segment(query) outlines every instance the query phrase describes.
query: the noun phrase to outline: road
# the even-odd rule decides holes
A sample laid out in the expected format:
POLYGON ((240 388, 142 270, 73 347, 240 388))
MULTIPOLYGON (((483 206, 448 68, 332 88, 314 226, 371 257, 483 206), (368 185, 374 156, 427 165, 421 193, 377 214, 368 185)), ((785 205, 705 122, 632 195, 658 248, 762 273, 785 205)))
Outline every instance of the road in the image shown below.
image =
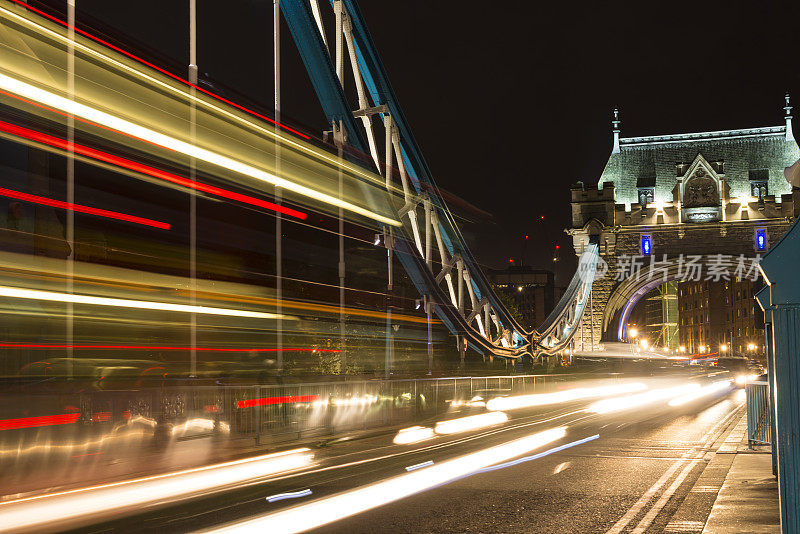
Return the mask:
MULTIPOLYGON (((561 403, 557 405, 515 411, 508 422, 480 430, 438 437, 413 445, 392 445, 390 434, 337 443, 314 450, 316 462, 312 468, 213 496, 86 528, 80 532, 191 532, 233 525, 234 531, 291 532, 304 523, 326 533, 433 532, 662 532, 705 467, 727 431, 743 411, 743 390, 726 390, 717 395, 672 408, 663 402, 612 413, 587 413, 590 401, 561 403), (481 471, 480 454, 528 439, 531 435, 563 428, 565 434, 525 453, 486 463, 495 467, 481 471), (444 484, 433 475, 467 457, 476 464, 464 472, 447 475, 444 484)), ((708 493, 688 515, 704 521, 716 493, 708 493)), ((468 409, 451 417, 484 413, 486 409, 468 409)), ((680 517, 688 514, 685 506, 680 517)))

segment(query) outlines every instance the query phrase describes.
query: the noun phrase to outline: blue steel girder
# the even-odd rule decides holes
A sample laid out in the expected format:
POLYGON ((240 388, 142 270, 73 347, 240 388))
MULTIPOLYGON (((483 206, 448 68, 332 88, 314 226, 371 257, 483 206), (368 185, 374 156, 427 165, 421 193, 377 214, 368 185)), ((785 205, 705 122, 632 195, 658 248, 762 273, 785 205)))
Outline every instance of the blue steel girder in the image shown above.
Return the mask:
POLYGON ((292 35, 329 124, 341 121, 347 134, 347 142, 356 149, 362 152, 367 152, 367 143, 361 128, 355 119, 348 104, 325 44, 320 34, 307 0, 280 0, 280 7, 292 35))
POLYGON ((439 214, 443 240, 450 254, 457 253, 461 255, 469 269, 477 300, 481 299, 484 293, 503 324, 528 339, 530 335, 513 317, 505 308, 495 294, 477 262, 467 246, 450 211, 439 193, 431 172, 415 139, 391 85, 387 74, 370 34, 356 0, 343 0, 343 4, 351 20, 355 47, 360 71, 373 106, 386 105, 399 132, 402 153, 406 170, 419 193, 422 189, 421 183, 427 184, 425 188, 439 214))
MULTIPOLYGON (((514 346, 506 348, 498 347, 487 340, 476 337, 470 328, 454 309, 425 264, 417 257, 413 245, 406 247, 405 253, 398 253, 398 258, 419 291, 441 304, 436 307, 437 314, 454 334, 468 335, 472 346, 476 345, 497 355, 516 357, 528 353, 532 339, 532 332, 526 331, 503 306, 468 247, 452 215, 440 194, 396 97, 356 0, 342 0, 342 4, 351 24, 356 58, 359 70, 372 106, 385 105, 399 136, 400 152, 409 179, 418 194, 428 194, 432 208, 437 211, 442 240, 450 255, 460 255, 470 275, 470 280, 475 296, 479 302, 485 296, 503 327, 511 330, 514 346)), ((281 8, 329 123, 342 121, 352 147, 364 153, 368 151, 365 135, 354 117, 337 75, 328 50, 321 36, 308 0, 280 0, 281 8)), ((488 334, 489 325, 485 325, 488 334)))

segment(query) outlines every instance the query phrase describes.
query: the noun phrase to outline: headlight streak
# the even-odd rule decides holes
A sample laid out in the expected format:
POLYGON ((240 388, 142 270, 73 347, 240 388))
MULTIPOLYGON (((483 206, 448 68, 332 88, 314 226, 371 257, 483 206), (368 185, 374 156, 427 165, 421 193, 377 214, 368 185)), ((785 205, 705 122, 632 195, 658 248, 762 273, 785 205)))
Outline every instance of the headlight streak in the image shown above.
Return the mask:
POLYGON ((698 391, 702 387, 697 382, 674 387, 658 389, 637 394, 601 400, 590 405, 587 411, 602 414, 631 409, 636 409, 657 402, 679 397, 685 395, 698 391))
POLYGON ((0 86, 4 89, 41 103, 94 122, 197 159, 284 189, 315 200, 394 226, 401 227, 402 223, 395 219, 386 217, 346 201, 277 176, 268 172, 225 156, 166 135, 72 100, 63 97, 0 73, 0 86))
POLYGON ((735 379, 736 385, 743 386, 748 383, 754 381, 758 378, 758 375, 752 374, 748 375, 738 375, 735 379))
POLYGON ((292 492, 288 492, 274 495, 266 498, 266 500, 270 503, 288 499, 297 498, 308 496, 313 494, 312 489, 306 489, 298 491, 292 492))
POLYGON ((435 434, 445 435, 475 430, 507 422, 509 417, 503 412, 488 412, 482 414, 444 421, 438 422, 435 426, 435 434))
POLYGON ((558 427, 465 455, 422 469, 409 472, 350 491, 274 513, 209 530, 206 532, 303 532, 395 501, 426 490, 451 482, 489 466, 510 460, 562 438, 566 435, 566 427, 558 427))
POLYGON ((680 406, 704 397, 709 396, 726 389, 730 388, 732 380, 728 379, 715 382, 711 384, 704 386, 699 390, 670 400, 668 404, 673 407, 680 406))
POLYGON ((648 387, 643 383, 630 383, 591 388, 578 388, 550 393, 537 394, 494 398, 487 402, 486 408, 492 411, 509 410, 569 402, 584 399, 645 391, 648 387))
MULTIPOLYGON (((175 304, 159 302, 83 295, 0 286, 0 296, 12 298, 16 298, 91 305, 179 312, 213 315, 267 319, 277 319, 278 315, 269 313, 192 305, 175 304)), ((286 319, 290 316, 281 316, 286 319)))
POLYGON ((313 456, 307 449, 295 449, 289 451, 143 478, 0 503, 0 532, 21 532, 46 527, 59 530, 104 516, 118 516, 125 513, 140 512, 144 508, 198 495, 262 478, 271 475, 305 467, 311 464, 313 456))
POLYGON ((412 444, 433 438, 435 434, 433 429, 426 427, 414 426, 408 428, 402 429, 398 432, 393 441, 393 443, 400 445, 412 444))

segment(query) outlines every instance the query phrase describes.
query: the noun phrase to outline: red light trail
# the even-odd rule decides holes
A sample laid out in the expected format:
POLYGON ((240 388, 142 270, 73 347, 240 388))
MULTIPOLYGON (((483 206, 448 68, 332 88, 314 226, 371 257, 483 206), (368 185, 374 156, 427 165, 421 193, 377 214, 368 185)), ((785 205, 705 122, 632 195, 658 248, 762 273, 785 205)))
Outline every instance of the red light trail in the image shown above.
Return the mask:
POLYGON ((82 145, 72 144, 63 139, 9 123, 0 121, 0 131, 65 150, 69 150, 77 154, 166 181, 186 187, 255 206, 264 208, 304 220, 308 218, 306 213, 250 196, 237 193, 184 178, 168 172, 82 145))
POLYGON ((319 395, 313 395, 285 396, 242 400, 237 402, 237 408, 245 408, 259 406, 296 403, 308 403, 319 399, 319 395))
POLYGON ((77 212, 109 218, 167 230, 171 228, 171 224, 117 212, 70 203, 20 192, 4 188, 0 188, 0 195, 7 197, 66 210, 71 210, 77 212))
POLYGON ((80 413, 69 413, 71 414, 52 415, 0 420, 0 431, 4 430, 28 428, 68 424, 75 423, 80 416, 80 413))
MULTIPOLYGON (((18 348, 41 349, 87 349, 120 350, 128 349, 135 350, 192 350, 192 347, 170 346, 117 345, 99 345, 87 344, 83 345, 53 344, 15 343, 11 343, 1 342, 0 348, 18 348)), ((276 352, 280 349, 274 348, 207 348, 197 347, 194 349, 198 351, 215 352, 276 352)), ((341 352, 340 349, 291 348, 283 348, 279 350, 287 352, 306 352, 337 353, 341 352)))
MULTIPOLYGON (((216 99, 248 113, 295 134, 305 139, 310 139, 309 136, 259 113, 252 110, 205 89, 167 71, 143 59, 85 31, 75 27, 74 31, 92 40, 118 52, 169 77, 216 99)), ((21 0, 10 0, 13 2, 69 29, 68 23, 31 6, 21 0)))

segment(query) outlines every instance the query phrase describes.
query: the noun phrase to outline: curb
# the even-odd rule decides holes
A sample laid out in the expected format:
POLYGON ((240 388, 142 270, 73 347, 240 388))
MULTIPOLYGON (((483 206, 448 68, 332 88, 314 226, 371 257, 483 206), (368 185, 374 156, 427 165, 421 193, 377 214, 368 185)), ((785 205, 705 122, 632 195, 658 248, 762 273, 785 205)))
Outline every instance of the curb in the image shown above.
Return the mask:
POLYGON ((717 447, 715 452, 707 452, 706 457, 712 455, 706 466, 684 499, 663 530, 666 533, 702 533, 715 502, 736 456, 738 446, 746 435, 746 411, 742 410, 742 414, 735 423, 730 424, 715 443, 717 447), (740 430, 744 422, 744 430, 740 430))

